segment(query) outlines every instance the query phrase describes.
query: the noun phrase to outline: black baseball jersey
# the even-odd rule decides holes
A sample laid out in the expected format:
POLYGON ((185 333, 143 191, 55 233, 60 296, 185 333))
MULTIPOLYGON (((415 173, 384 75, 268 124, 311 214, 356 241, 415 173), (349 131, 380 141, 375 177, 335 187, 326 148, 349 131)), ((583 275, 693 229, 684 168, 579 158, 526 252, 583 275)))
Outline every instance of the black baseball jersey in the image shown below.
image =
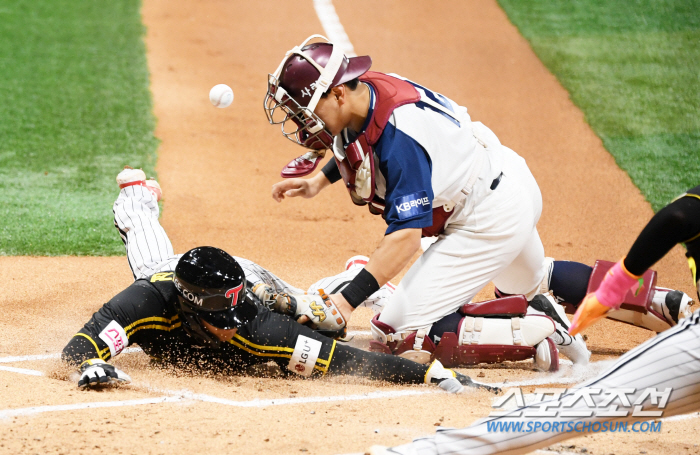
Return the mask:
POLYGON ((686 254, 695 284, 698 288, 698 294, 700 298, 700 281, 698 281, 697 266, 700 255, 700 186, 696 186, 677 198, 671 203, 659 211, 649 222, 642 231, 633 245, 624 261, 624 265, 631 274, 640 275, 665 255, 674 246, 679 243, 684 243, 687 249, 686 254))
POLYGON ((686 255, 693 275, 693 279, 696 285, 698 293, 698 297, 700 298, 700 277, 697 272, 698 262, 700 259, 700 186, 696 186, 681 197, 688 198, 693 201, 693 208, 687 212, 689 212, 688 217, 695 220, 695 231, 691 237, 683 241, 687 249, 686 255))
POLYGON ((283 315, 272 312, 257 302, 258 314, 252 321, 240 328, 230 341, 224 342, 217 348, 201 345, 185 331, 177 311, 178 299, 172 272, 163 272, 136 281, 104 305, 70 341, 63 351, 63 359, 77 365, 88 359, 99 358, 106 361, 118 354, 129 345, 138 344, 146 354, 163 363, 182 367, 195 366, 204 366, 208 369, 230 370, 274 360, 283 370, 291 368, 295 372, 306 376, 326 373, 336 347, 336 341, 323 336, 283 315))
POLYGON ((173 280, 174 272, 163 272, 135 282, 104 305, 70 341, 63 351, 63 360, 77 366, 86 360, 98 358, 107 361, 121 352, 129 345, 138 344, 144 352, 160 363, 181 367, 205 368, 209 371, 234 372, 246 366, 274 361, 285 371, 289 371, 305 376, 319 376, 327 373, 356 375, 397 383, 423 384, 428 367, 398 356, 365 351, 340 344, 283 315, 271 311, 259 302, 248 286, 246 290, 258 309, 257 317, 239 329, 232 339, 217 348, 201 345, 185 331, 177 311, 178 295, 173 280))

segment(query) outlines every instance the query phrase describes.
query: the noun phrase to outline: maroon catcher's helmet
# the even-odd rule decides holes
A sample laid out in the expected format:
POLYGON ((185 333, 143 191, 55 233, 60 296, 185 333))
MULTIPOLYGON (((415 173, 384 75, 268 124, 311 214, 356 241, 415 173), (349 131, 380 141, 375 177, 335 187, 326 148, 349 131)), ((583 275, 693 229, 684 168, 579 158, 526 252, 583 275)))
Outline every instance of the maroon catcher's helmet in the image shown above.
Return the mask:
POLYGON ((268 77, 268 90, 263 103, 270 124, 280 124, 283 135, 298 144, 313 150, 322 150, 332 147, 333 137, 325 128, 324 123, 314 112, 322 94, 334 87, 356 78, 365 73, 372 64, 370 56, 354 57, 347 57, 338 46, 334 45, 321 35, 312 35, 300 45, 287 52, 278 69, 268 77), (321 39, 326 42, 309 43, 312 39, 321 39))

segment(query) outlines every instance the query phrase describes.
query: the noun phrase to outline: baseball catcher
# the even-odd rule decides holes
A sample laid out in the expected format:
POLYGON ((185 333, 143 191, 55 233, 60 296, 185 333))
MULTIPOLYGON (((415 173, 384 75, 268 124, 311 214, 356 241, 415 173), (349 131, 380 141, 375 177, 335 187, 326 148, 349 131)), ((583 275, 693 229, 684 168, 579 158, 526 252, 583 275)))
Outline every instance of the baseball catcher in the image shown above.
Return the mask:
POLYGON ((336 336, 346 327, 337 310, 322 292, 318 297, 306 296, 301 292, 267 294, 261 291, 287 285, 263 269, 246 260, 246 271, 236 258, 215 247, 197 247, 180 256, 173 255, 171 243, 157 220, 160 189, 155 181, 146 179, 141 170, 125 169, 117 178, 122 190, 114 206, 115 222, 126 245, 130 265, 135 277, 134 283, 107 302, 68 343, 62 354, 63 360, 78 367, 80 371, 79 387, 131 382, 129 376, 108 362, 131 344, 137 344, 157 363, 187 368, 204 368, 224 371, 237 371, 245 366, 273 361, 285 372, 310 377, 328 374, 350 374, 398 383, 433 383, 450 392, 460 392, 464 385, 481 386, 466 376, 445 368, 437 360, 427 366, 403 358, 364 351, 343 345, 289 318, 304 316, 322 331, 336 336), (259 293, 264 301, 253 291, 257 283, 259 293))
MULTIPOLYGON (((561 430, 523 432, 493 431, 488 429, 495 424, 522 423, 525 416, 545 408, 543 401, 510 411, 501 417, 483 419, 466 428, 441 430, 433 436, 415 440, 411 443, 392 448, 374 447, 369 451, 372 455, 434 455, 448 453, 464 453, 484 455, 502 453, 514 455, 528 453, 566 439, 601 430, 602 423, 627 422, 632 429, 634 420, 650 419, 697 412, 700 408, 700 312, 697 311, 682 320, 675 326, 640 345, 623 356, 612 366, 598 376, 570 390, 557 399, 548 400, 546 404, 547 414, 558 416, 561 430), (610 391, 629 390, 625 404, 610 400, 610 391), (643 394, 652 387, 658 392, 669 391, 665 398, 651 398, 643 394), (642 417, 634 417, 635 408, 643 408, 642 417), (587 388, 591 400, 579 399, 587 388), (650 405, 659 403, 660 413, 650 405), (600 412, 609 409, 614 412, 600 412)), ((607 312, 622 305, 628 298, 627 293, 637 287, 652 265, 662 258, 678 243, 684 243, 693 281, 700 297, 700 281, 697 272, 697 262, 700 257, 700 185, 675 200, 656 214, 641 232, 626 256, 611 267, 606 264, 602 280, 578 308, 570 332, 576 333, 594 322, 607 312)), ((552 418, 527 418, 534 428, 543 428, 543 423, 552 418)))
MULTIPOLYGON (((370 56, 349 57, 324 37, 315 34, 286 53, 277 69, 269 75, 264 107, 269 123, 281 125, 283 136, 311 151, 289 163, 281 173, 287 179, 272 185, 272 197, 279 202, 288 197, 313 197, 330 185, 342 180, 353 202, 384 218, 387 225, 384 237, 364 267, 345 287, 328 295, 345 318, 407 265, 421 244, 421 236, 438 238, 411 267, 380 314, 372 320, 373 349, 423 361, 438 358, 448 365, 534 358, 541 369, 556 369, 557 346, 575 362, 586 362, 590 355, 582 339, 568 334, 568 320, 558 302, 567 302, 570 313, 583 298, 590 282, 594 285, 599 275, 583 264, 547 259, 536 227, 543 207, 540 190, 524 159, 502 143, 490 128, 471 119, 466 107, 433 90, 401 76, 372 71, 370 56), (500 296, 524 295, 473 305, 471 299, 490 282, 494 283, 500 296), (302 179, 318 166, 328 149, 334 157, 314 176, 302 179)), ((607 316, 658 331, 676 324, 693 301, 683 293, 655 287, 651 278, 635 306, 621 308, 607 316)))

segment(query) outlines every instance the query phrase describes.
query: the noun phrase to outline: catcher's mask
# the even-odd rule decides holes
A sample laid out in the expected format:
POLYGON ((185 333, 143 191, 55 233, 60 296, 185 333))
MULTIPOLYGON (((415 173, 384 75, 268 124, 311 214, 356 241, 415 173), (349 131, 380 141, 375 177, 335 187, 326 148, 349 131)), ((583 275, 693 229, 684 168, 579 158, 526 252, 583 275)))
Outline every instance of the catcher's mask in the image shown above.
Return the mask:
POLYGON ((282 133, 286 138, 298 144, 313 150, 321 150, 331 148, 334 138, 325 128, 325 124, 314 112, 320 98, 332 88, 356 78, 368 71, 372 62, 370 56, 347 57, 338 46, 334 46, 328 39, 320 35, 312 35, 301 44, 288 51, 277 70, 268 76, 268 88, 264 102, 264 107, 268 120, 272 124, 280 124, 282 133), (316 38, 326 42, 308 43, 316 38))
POLYGON ((202 326, 202 320, 219 329, 227 330, 240 327, 252 319, 257 315, 257 306, 247 297, 245 273, 234 258, 224 251, 213 247, 198 247, 187 252, 180 258, 176 267, 173 281, 177 289, 179 302, 178 309, 184 329, 195 339, 208 345, 219 346, 221 341, 202 326))

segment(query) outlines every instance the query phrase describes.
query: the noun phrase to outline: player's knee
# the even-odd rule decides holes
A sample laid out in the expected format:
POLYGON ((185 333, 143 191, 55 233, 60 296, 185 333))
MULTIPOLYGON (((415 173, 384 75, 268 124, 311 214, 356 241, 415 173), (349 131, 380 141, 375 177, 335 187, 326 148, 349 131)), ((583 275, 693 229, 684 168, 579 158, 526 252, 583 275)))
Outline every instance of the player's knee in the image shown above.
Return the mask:
POLYGON ((444 333, 459 333, 460 322, 465 317, 460 312, 456 312, 446 316, 434 323, 429 333, 429 338, 436 344, 438 344, 444 333))
POLYGON ((592 267, 581 263, 569 261, 554 261, 550 281, 549 288, 558 300, 577 305, 582 301, 586 294, 588 284, 592 271, 592 267))

